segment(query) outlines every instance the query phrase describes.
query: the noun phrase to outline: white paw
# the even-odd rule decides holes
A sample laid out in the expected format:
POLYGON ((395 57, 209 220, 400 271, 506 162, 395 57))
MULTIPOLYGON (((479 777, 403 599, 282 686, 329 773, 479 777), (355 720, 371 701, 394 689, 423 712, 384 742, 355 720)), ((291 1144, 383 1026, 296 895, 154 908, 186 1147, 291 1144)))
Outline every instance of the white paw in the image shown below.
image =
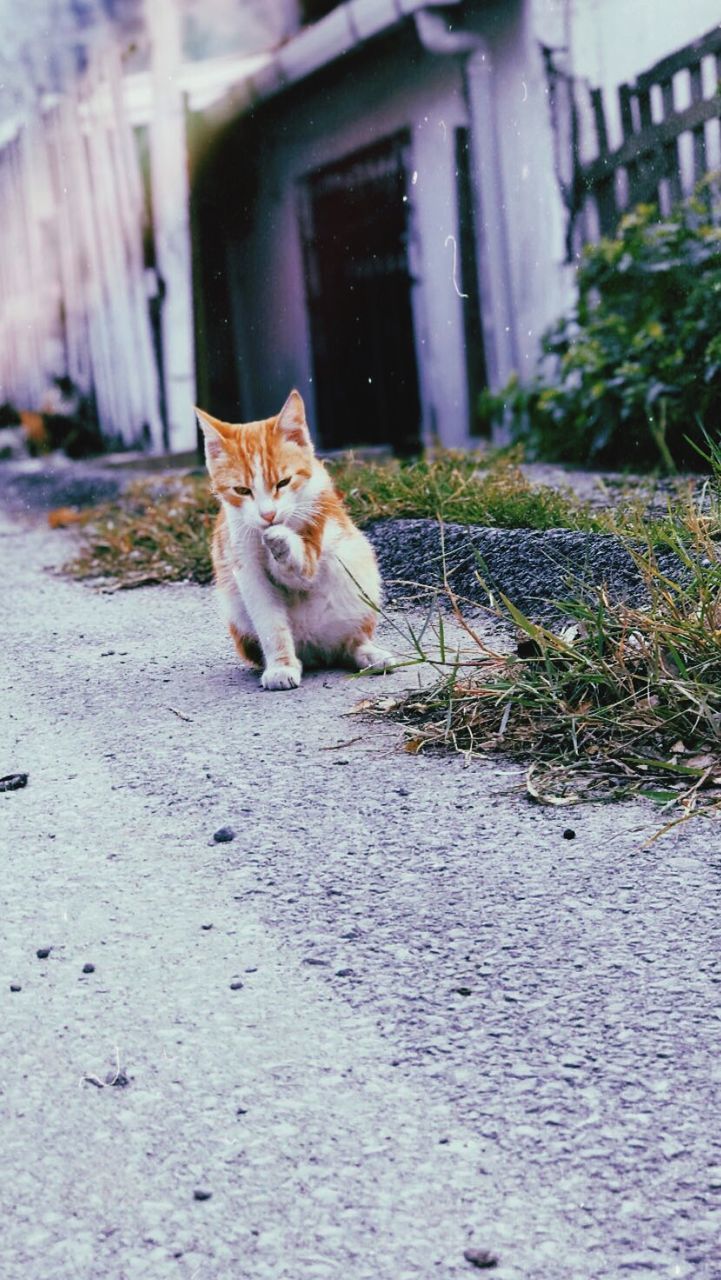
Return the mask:
POLYGON ((261 676, 260 683, 264 690, 279 690, 296 688, 300 685, 302 669, 300 663, 296 662, 292 664, 276 664, 268 666, 261 676))
POLYGON ((392 669, 395 661, 394 657, 390 652, 368 642, 357 649, 354 656, 359 670, 375 669, 386 672, 392 669))
POLYGON ((263 539, 272 556, 279 562, 288 562, 292 557, 293 551, 292 544, 292 532, 281 525, 269 527, 263 534, 263 539))

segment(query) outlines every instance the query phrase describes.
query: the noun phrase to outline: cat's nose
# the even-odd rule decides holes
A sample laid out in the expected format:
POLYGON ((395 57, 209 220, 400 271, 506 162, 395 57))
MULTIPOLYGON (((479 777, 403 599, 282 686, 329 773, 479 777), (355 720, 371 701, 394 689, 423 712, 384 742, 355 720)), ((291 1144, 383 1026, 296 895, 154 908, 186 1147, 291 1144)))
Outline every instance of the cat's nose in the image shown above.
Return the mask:
POLYGON ((267 522, 268 524, 272 524, 275 518, 275 510, 261 512, 261 516, 263 520, 267 522))

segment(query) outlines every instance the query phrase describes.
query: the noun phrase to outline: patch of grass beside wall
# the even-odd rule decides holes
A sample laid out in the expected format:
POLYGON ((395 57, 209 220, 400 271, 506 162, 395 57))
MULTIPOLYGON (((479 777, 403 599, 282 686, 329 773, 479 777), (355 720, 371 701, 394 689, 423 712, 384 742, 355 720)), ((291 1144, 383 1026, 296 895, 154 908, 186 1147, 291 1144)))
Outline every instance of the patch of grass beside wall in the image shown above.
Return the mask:
MULTIPOLYGON (((381 517, 428 517, 448 522, 508 528, 565 528, 589 531, 609 531, 609 521, 569 495, 552 488, 532 486, 513 462, 499 458, 488 460, 479 455, 447 452, 433 459, 409 463, 356 461, 351 458, 326 464, 352 515, 361 526, 381 517)), ((205 475, 187 475, 160 482, 156 479, 135 482, 121 499, 83 514, 82 548, 66 568, 75 578, 104 580, 106 585, 127 588, 154 583, 183 581, 208 582, 212 576, 209 545, 217 504, 205 475)))
POLYGON ((487 527, 544 529, 567 528, 592 532, 608 531, 608 523, 569 493, 547 486, 533 486, 511 458, 447 451, 426 460, 404 463, 394 460, 384 463, 369 463, 350 460, 329 465, 329 469, 345 499, 352 516, 361 526, 379 518, 433 518, 448 523, 473 524, 487 527))

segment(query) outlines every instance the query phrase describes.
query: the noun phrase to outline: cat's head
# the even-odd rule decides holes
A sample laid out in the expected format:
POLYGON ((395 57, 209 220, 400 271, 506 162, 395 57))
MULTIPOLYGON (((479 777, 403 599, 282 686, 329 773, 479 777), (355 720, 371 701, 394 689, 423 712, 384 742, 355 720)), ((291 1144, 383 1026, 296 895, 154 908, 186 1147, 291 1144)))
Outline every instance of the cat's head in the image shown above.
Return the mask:
POLYGON ((229 424, 218 420, 201 410, 195 410, 205 438, 206 459, 214 490, 223 501, 237 511, 237 518, 242 524, 261 530, 273 523, 299 526, 312 517, 314 502, 320 491, 329 484, 325 470, 315 457, 301 396, 294 390, 277 416, 265 420, 243 424, 229 424))

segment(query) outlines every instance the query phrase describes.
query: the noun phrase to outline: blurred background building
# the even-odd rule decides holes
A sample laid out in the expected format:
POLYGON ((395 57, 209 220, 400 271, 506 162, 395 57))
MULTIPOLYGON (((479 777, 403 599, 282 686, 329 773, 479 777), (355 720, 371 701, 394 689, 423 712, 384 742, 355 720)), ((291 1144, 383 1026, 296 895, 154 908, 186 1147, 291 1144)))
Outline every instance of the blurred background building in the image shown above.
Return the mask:
POLYGON ((304 393, 318 441, 325 449, 388 444, 402 455, 432 442, 463 447, 480 431, 478 395, 535 366, 541 333, 573 299, 575 264, 585 242, 611 229, 623 210, 640 198, 658 201, 662 211, 721 163, 718 0, 480 0, 346 0, 27 0, 0 0, 0 402, 28 412, 57 412, 68 397, 91 407, 107 445, 177 452, 195 448, 194 402, 231 421, 274 413, 294 384, 304 393))

